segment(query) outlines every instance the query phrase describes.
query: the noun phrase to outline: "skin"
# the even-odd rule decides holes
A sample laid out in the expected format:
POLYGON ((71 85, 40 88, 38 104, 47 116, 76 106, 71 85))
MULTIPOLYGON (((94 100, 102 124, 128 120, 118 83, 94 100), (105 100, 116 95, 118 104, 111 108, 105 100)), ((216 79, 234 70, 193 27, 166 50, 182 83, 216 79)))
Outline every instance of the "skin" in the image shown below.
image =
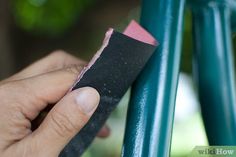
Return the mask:
MULTIPOLYGON (((76 79, 80 72, 87 63, 62 51, 57 51, 34 63, 20 72, 0 82, 0 157, 56 157, 64 147, 81 129, 87 122, 93 113, 95 111, 100 99, 99 93, 94 89, 90 87, 81 88, 68 93, 68 91, 76 80, 76 79)), ((107 126, 104 126, 98 134, 99 137, 105 137, 109 135, 109 130, 107 126)))

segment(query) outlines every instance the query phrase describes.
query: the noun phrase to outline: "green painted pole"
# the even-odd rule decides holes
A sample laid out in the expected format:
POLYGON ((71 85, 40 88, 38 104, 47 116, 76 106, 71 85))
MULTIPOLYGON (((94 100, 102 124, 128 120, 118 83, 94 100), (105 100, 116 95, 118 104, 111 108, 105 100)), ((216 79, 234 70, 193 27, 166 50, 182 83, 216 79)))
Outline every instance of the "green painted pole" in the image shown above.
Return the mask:
POLYGON ((182 37, 183 21, 183 17, 185 4, 185 0, 144 0, 142 5, 141 24, 145 28, 159 41, 160 45, 143 71, 133 86, 129 107, 124 142, 122 152, 122 157, 168 157, 170 150, 172 129, 174 114, 176 91, 178 80, 180 61, 182 37))
POLYGON ((232 30, 235 34, 236 32, 236 10, 235 8, 232 12, 231 18, 231 22, 232 30))
POLYGON ((232 32, 235 33, 236 33, 236 1, 234 0, 226 0, 231 10, 231 22, 232 32))
POLYGON ((193 6, 193 23, 195 49, 194 58, 194 72, 197 83, 203 118, 210 146, 211 145, 236 145, 236 100, 234 71, 232 46, 231 25, 231 12, 230 8, 225 1, 211 1, 199 6, 193 6))

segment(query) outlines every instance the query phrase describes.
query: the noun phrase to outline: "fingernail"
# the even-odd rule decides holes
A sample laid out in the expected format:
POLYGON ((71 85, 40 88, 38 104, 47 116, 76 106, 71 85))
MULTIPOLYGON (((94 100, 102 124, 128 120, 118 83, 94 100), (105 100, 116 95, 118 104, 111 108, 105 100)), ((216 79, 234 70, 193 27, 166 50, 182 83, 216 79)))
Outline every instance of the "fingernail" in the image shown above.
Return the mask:
POLYGON ((94 88, 88 87, 82 87, 84 88, 77 89, 76 103, 77 103, 82 111, 87 114, 92 114, 97 107, 99 103, 100 99, 100 96, 98 92, 94 88))

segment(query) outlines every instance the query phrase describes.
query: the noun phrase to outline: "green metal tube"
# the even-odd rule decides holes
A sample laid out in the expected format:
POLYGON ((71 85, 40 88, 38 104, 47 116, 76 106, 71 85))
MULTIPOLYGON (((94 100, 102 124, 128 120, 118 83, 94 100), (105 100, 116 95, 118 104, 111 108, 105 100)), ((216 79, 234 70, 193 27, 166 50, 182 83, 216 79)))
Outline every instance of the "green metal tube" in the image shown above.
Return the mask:
POLYGON ((229 6, 231 10, 231 22, 232 32, 235 33, 236 33, 236 1, 234 0, 225 0, 227 1, 229 6))
MULTIPOLYGON (((236 33, 236 10, 234 10, 232 11, 231 20, 231 24, 233 33, 236 33)), ((236 1, 235 2, 236 4, 236 1)))
POLYGON ((180 64, 181 48, 182 39, 183 19, 185 0, 144 0, 142 5, 141 24, 159 41, 160 45, 143 71, 133 86, 132 91, 131 98, 128 111, 128 115, 125 134, 124 143, 122 150, 122 157, 168 157, 170 150, 172 129, 174 114, 176 91, 178 80, 179 68, 180 64))
POLYGON ((229 7, 223 3, 218 3, 213 1, 207 5, 199 7, 193 7, 193 19, 194 23, 193 25, 195 45, 194 62, 194 75, 197 81, 202 113, 207 135, 210 145, 236 145, 236 100, 234 70, 233 59, 231 29, 230 20, 231 11, 229 7))

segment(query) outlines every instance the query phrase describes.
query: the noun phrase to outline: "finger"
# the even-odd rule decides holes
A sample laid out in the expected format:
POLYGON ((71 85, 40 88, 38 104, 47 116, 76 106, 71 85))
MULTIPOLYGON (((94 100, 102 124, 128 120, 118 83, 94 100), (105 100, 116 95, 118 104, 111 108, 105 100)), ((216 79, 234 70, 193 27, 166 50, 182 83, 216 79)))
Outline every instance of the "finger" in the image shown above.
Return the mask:
POLYGON ((6 81, 10 81, 22 79, 34 76, 52 71, 53 71, 67 67, 71 65, 81 65, 82 67, 86 65, 86 62, 75 57, 61 50, 58 50, 39 60, 34 63, 21 71, 20 72, 5 80, 6 81))
MULTIPOLYGON (((40 112, 40 113, 37 117, 37 118, 32 121, 31 130, 33 131, 37 129, 43 121, 47 115, 49 111, 50 111, 53 106, 47 106, 44 110, 40 112)), ((105 138, 109 136, 110 134, 110 128, 106 125, 104 125, 99 132, 98 131, 97 137, 101 138, 105 138)))
POLYGON ((100 97, 98 93, 95 89, 89 87, 85 87, 74 91, 65 96, 60 102, 54 106, 38 129, 30 135, 31 137, 32 143, 37 143, 36 145, 38 146, 35 151, 38 152, 38 151, 46 153, 41 156, 57 156, 60 152, 65 146, 81 129, 87 122, 97 107, 100 97), (44 147, 49 146, 51 147, 44 147))
POLYGON ((64 69, 51 72, 40 75, 11 83, 11 85, 15 85, 16 86, 12 89, 17 91, 21 91, 23 92, 19 95, 21 100, 25 102, 20 104, 21 109, 25 116, 31 120, 32 120, 37 117, 40 111, 44 109, 49 104, 54 104, 60 100, 69 90, 72 86, 77 78, 79 74, 82 69, 80 66, 71 66, 73 67, 66 68, 64 69))
POLYGON ((110 134, 110 128, 106 125, 104 126, 103 126, 97 135, 97 136, 101 138, 105 138, 109 136, 110 134))

